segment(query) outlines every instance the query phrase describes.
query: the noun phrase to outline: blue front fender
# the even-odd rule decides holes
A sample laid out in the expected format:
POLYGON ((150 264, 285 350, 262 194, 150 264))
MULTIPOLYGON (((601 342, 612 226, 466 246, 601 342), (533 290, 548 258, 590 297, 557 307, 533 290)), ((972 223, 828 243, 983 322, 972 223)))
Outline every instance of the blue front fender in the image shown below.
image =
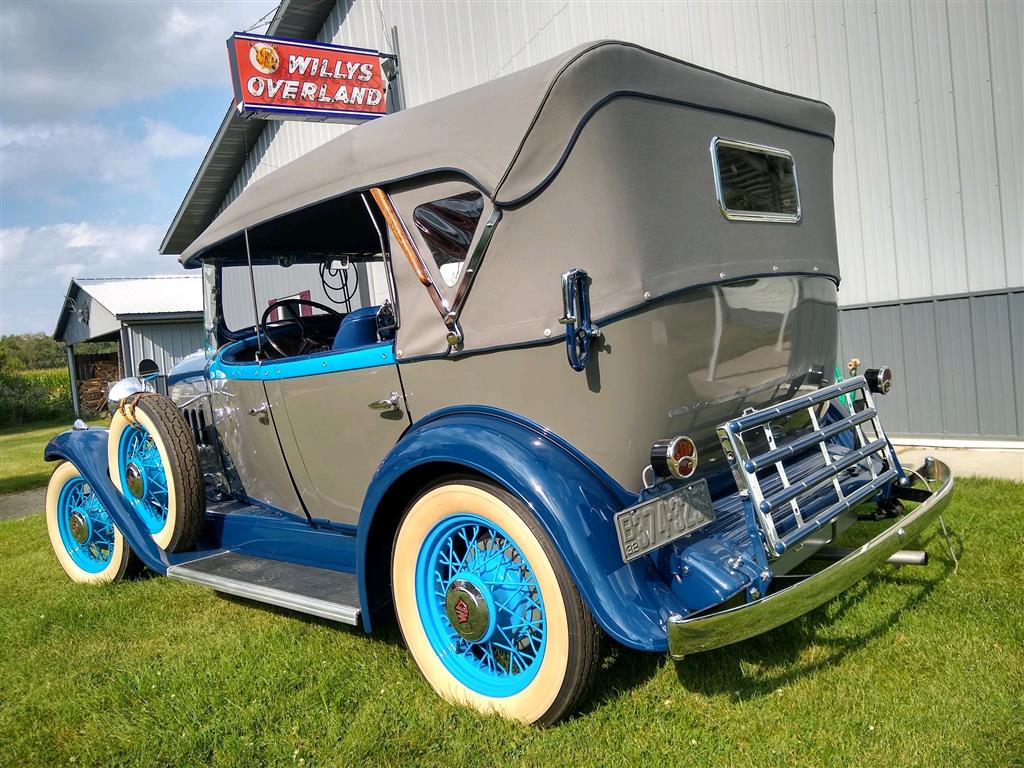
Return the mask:
POLYGON ((53 438, 44 449, 44 458, 49 461, 63 459, 73 463, 88 483, 135 554, 151 569, 162 575, 166 574, 169 563, 166 553, 156 545, 147 528, 127 503, 120 490, 115 487, 109 478, 107 448, 108 430, 99 428, 66 431, 53 438))
MULTIPOLYGON (((370 605, 365 575, 367 558, 381 557, 381 553, 366 551, 373 517, 386 493, 404 474, 426 464, 443 462, 462 466, 492 479, 516 496, 533 512, 553 541, 592 615, 607 633, 618 642, 639 650, 660 651, 667 650, 667 618, 678 601, 646 557, 628 564, 622 562, 613 521, 613 514, 639 500, 558 436, 514 414, 482 406, 466 406, 438 411, 415 423, 384 460, 373 477, 362 507, 357 535, 356 553, 362 605, 370 605)), ((369 632, 369 610, 363 614, 369 632)))

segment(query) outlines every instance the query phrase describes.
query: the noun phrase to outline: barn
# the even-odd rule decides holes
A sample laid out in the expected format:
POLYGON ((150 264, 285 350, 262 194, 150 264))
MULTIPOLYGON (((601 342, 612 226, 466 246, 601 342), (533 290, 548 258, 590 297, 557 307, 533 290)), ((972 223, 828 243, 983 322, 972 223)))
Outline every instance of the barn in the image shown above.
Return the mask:
POLYGON ((165 391, 164 376, 177 361, 203 346, 203 324, 202 277, 197 274, 120 278, 73 278, 69 284, 53 336, 56 340, 65 344, 76 417, 103 407, 109 383, 136 372, 140 361, 147 358, 156 361, 162 374, 156 381, 158 391, 165 391), (83 351, 79 345, 93 342, 112 342, 115 346, 112 351, 83 351))
MULTIPOLYGON (((855 356, 867 366, 889 365, 898 373, 898 387, 879 406, 890 434, 905 444, 1021 447, 1024 442, 1024 199, 1020 126, 1024 122, 1023 3, 950 1, 946 3, 726 2, 564 3, 511 0, 410 3, 403 0, 282 0, 265 34, 372 48, 398 56, 397 104, 412 107, 529 66, 586 41, 607 38, 625 39, 741 79, 826 101, 836 111, 835 166, 836 224, 843 283, 840 295, 840 365, 855 356)), ((353 127, 323 123, 246 119, 232 103, 162 243, 161 254, 180 254, 247 185, 353 127)))

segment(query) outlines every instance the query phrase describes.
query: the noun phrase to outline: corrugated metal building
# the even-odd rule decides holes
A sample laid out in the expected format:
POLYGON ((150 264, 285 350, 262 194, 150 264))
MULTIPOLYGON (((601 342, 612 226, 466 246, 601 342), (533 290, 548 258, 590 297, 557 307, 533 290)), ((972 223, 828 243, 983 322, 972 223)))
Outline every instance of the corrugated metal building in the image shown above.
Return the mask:
POLYGON ((140 361, 147 358, 156 361, 162 375, 155 381, 158 391, 164 391, 164 375, 182 358, 201 348, 204 340, 203 325, 202 277, 197 274, 127 278, 75 278, 70 283, 53 336, 66 345, 75 414, 79 416, 82 379, 97 361, 97 355, 90 355, 88 361, 79 359, 75 347, 81 343, 110 341, 118 344, 117 352, 107 356, 116 366, 106 366, 114 375, 104 377, 110 381, 134 373, 140 361))
MULTIPOLYGON (((895 435, 957 440, 1020 441, 1024 438, 1024 171, 1020 126, 1024 124, 1024 3, 1016 2, 646 2, 604 3, 515 1, 410 3, 399 0, 283 0, 268 33, 393 51, 400 42, 403 104, 415 105, 528 66, 590 39, 613 38, 631 41, 734 76, 825 101, 837 112, 835 194, 842 270, 841 361, 856 355, 866 364, 889 364, 898 371, 899 387, 882 405, 889 430, 895 435)), ((244 121, 231 108, 163 243, 162 252, 178 253, 253 179, 260 177, 349 128, 322 124, 244 121)))

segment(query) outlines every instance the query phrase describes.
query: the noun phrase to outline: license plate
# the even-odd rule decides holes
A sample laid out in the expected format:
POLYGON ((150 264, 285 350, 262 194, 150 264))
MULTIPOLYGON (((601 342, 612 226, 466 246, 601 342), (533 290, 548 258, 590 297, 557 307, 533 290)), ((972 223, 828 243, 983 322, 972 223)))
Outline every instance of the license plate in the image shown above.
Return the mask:
POLYGON ((615 516, 615 524, 621 554, 624 561, 628 562, 700 528, 714 520, 714 511, 706 480, 701 479, 671 493, 660 496, 619 512, 615 516))

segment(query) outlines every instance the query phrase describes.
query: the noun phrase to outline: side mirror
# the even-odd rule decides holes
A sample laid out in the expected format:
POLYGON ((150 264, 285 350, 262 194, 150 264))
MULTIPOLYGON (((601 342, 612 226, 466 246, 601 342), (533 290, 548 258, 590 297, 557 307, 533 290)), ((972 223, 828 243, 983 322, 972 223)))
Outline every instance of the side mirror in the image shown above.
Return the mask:
POLYGON ((143 358, 138 364, 137 370, 139 378, 148 381, 159 376, 160 372, 158 364, 153 360, 149 358, 143 358))

